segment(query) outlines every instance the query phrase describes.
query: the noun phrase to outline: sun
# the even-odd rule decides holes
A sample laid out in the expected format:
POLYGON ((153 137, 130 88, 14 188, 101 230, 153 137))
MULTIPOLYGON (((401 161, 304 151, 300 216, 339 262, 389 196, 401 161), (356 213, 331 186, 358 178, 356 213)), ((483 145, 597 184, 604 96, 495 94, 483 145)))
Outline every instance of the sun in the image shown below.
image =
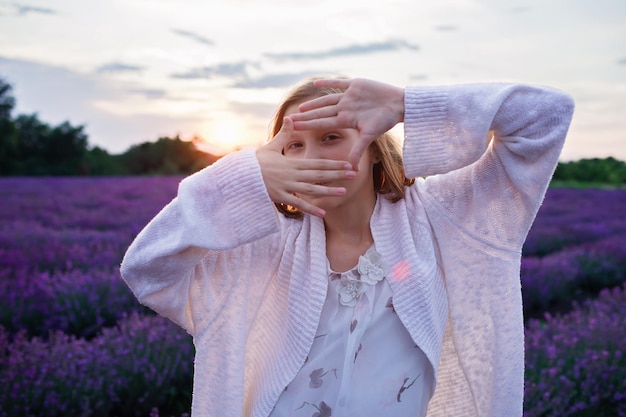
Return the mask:
POLYGON ((198 147, 211 153, 218 154, 224 154, 232 152, 250 145, 247 129, 245 122, 227 113, 221 113, 202 124, 199 130, 199 139, 198 147))

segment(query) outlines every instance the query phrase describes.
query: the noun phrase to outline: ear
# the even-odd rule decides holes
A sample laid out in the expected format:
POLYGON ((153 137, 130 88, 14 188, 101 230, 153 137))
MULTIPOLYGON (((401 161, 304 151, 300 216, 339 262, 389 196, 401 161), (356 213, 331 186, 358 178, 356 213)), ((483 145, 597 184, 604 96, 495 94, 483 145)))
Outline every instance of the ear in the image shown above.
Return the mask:
POLYGON ((381 159, 379 152, 377 152, 374 148, 370 148, 371 158, 372 162, 375 164, 381 162, 382 157, 381 159))

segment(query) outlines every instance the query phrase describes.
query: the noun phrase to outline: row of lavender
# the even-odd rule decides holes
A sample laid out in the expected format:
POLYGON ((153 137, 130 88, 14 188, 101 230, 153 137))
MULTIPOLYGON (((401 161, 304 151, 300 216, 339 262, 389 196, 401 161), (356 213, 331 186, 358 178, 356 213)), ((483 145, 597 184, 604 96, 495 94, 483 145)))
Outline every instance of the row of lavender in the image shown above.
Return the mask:
POLYGON ((0 179, 3 203, 0 207, 0 416, 148 416, 156 406, 177 416, 189 410, 193 359, 193 345, 188 335, 170 322, 155 315, 138 304, 120 277, 118 268, 125 250, 135 235, 175 194, 180 177, 148 178, 108 178, 0 179))
POLYGON ((526 376, 524 413, 525 417, 554 416, 626 416, 626 190, 584 189, 550 189, 524 246, 521 274, 525 316, 531 319, 526 323, 526 376))
MULTIPOLYGON (((0 416, 27 415, 153 416, 158 414, 179 415, 189 409, 193 348, 190 338, 175 326, 139 305, 121 280, 117 267, 129 242, 153 215, 175 195, 179 177, 154 178, 58 179, 0 179, 3 203, 0 208, 0 416)), ((550 189, 526 244, 521 268, 526 317, 527 363, 525 412, 526 416, 626 415, 626 351, 626 288, 621 287, 626 278, 626 190, 591 190, 550 189)))

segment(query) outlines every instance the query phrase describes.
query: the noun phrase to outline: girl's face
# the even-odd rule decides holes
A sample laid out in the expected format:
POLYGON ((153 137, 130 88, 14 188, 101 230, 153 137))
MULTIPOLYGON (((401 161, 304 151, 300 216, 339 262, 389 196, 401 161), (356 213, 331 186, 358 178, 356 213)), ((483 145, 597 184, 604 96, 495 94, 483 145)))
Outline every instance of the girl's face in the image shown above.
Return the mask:
MULTIPOLYGON (((359 132, 355 129, 332 129, 330 130, 308 130, 296 131, 283 149, 284 155, 289 158, 314 159, 323 159, 347 161, 350 152, 359 139, 359 132)), ((359 170, 355 178, 349 179, 336 180, 322 185, 346 188, 346 193, 341 196, 331 196, 319 197, 303 196, 302 198, 327 211, 340 207, 351 201, 363 202, 375 195, 373 183, 373 165, 376 161, 371 148, 364 152, 359 162, 359 170)), ((297 104, 288 108, 285 115, 297 113, 297 104)))

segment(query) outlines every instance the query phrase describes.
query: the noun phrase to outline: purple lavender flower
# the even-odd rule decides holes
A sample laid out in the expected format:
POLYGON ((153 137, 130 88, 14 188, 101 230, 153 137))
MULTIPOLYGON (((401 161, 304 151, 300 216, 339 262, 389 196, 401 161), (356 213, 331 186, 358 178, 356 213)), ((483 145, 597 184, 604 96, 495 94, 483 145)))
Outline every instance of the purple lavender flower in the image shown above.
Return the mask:
MULTIPOLYGON (((137 232, 175 195, 181 177, 57 178, 0 178, 0 189, 6 190, 0 210, 0 415, 48 416, 69 415, 111 416, 116 415, 186 415, 190 407, 193 352, 192 339, 176 326, 139 305, 119 276, 118 267, 124 253, 137 232)), ((524 414, 530 416, 626 415, 626 371, 625 307, 626 241, 626 190, 596 190, 550 189, 530 231, 523 252, 521 278, 526 318, 526 380, 524 414)))

